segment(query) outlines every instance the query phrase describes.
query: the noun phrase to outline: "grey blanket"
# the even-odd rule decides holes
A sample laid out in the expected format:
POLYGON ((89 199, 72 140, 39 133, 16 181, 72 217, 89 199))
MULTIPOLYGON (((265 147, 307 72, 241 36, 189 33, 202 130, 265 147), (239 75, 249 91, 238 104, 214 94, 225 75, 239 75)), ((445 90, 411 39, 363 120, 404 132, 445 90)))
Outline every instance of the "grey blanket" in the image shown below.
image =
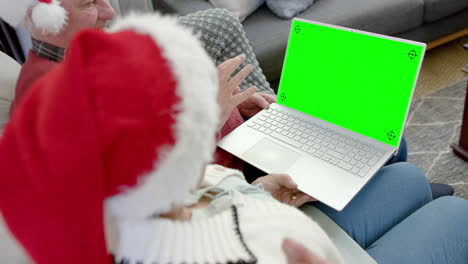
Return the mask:
POLYGON ((275 94, 262 71, 246 36, 246 34, 238 18, 228 11, 224 9, 209 9, 183 16, 178 17, 178 22, 193 29, 194 32, 200 35, 200 38, 207 52, 213 59, 217 65, 228 59, 244 53, 247 58, 245 63, 238 68, 234 74, 247 64, 252 64, 253 68, 252 73, 240 84, 240 89, 244 90, 253 85, 257 87, 257 92, 262 92, 275 94))

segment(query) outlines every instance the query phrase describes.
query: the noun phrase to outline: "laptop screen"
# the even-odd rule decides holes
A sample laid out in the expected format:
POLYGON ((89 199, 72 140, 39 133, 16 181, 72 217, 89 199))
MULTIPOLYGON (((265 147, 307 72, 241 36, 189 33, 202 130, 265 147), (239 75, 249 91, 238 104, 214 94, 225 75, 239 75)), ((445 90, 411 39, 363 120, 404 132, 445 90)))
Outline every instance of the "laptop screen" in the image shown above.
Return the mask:
POLYGON ((359 33, 353 30, 294 20, 292 25, 279 88, 277 103, 316 117, 396 147, 399 143, 411 98, 425 50, 425 44, 413 42, 407 43, 397 39, 363 32, 359 33))

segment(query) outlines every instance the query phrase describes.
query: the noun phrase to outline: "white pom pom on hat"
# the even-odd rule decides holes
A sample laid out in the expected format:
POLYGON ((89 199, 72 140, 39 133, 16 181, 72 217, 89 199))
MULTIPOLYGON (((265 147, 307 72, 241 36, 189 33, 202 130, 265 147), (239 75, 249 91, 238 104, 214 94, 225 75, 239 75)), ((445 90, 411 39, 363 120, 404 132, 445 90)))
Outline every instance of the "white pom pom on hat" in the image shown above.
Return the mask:
POLYGON ((28 9, 32 7, 31 19, 34 26, 45 33, 59 34, 66 24, 67 20, 67 11, 61 6, 61 2, 58 0, 0 0, 0 17, 12 26, 16 26, 23 23, 28 13, 28 9))
POLYGON ((41 29, 46 32, 54 34, 58 34, 62 30, 66 23, 67 17, 67 13, 65 9, 61 6, 59 1, 55 0, 41 0, 32 10, 32 20, 34 24, 37 28, 41 29))

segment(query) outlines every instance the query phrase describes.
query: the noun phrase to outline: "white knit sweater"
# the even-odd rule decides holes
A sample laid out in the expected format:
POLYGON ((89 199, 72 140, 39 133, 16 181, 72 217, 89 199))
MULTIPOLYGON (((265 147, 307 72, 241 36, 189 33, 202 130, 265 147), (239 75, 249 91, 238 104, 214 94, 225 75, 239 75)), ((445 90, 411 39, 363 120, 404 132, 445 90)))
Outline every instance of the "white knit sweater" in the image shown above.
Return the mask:
POLYGON ((118 223, 120 241, 115 252, 116 262, 149 264, 158 263, 243 263, 286 263, 286 258, 281 248, 281 243, 285 237, 289 237, 303 244, 315 253, 332 263, 343 263, 342 259, 337 250, 323 230, 312 220, 295 208, 272 199, 268 194, 259 197, 258 192, 252 196, 249 191, 244 191, 248 186, 240 172, 217 166, 210 166, 206 172, 205 185, 217 185, 218 189, 225 190, 224 194, 212 201, 206 209, 195 210, 192 219, 187 222, 174 221, 166 219, 150 219, 137 222, 122 222, 118 223), (210 210, 212 214, 204 214, 202 210, 210 210))

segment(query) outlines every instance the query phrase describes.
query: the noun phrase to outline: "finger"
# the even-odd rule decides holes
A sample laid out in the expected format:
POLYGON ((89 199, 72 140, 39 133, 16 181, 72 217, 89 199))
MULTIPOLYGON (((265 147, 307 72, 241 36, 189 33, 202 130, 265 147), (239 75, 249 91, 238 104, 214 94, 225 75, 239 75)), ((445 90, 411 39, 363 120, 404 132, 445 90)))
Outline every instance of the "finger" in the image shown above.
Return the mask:
POLYGON ((243 68, 233 77, 229 80, 229 85, 234 88, 238 87, 243 80, 252 72, 253 68, 254 67, 250 64, 243 68))
POLYGON ((275 174, 275 179, 279 185, 285 187, 289 189, 297 189, 297 185, 289 175, 285 174, 275 174))
POLYGON ((274 95, 263 93, 259 93, 259 95, 263 97, 269 104, 277 102, 276 101, 276 95, 274 95))
POLYGON ((234 57, 226 60, 218 65, 217 68, 225 71, 234 67, 234 65, 238 64, 237 66, 241 65, 239 63, 239 62, 241 63, 245 61, 246 57, 246 55, 245 54, 241 54, 239 55, 234 57))
POLYGON ((255 104, 264 109, 268 109, 270 104, 265 98, 257 94, 255 95, 258 95, 254 97, 256 97, 255 104))
POLYGON ((236 106, 240 104, 255 94, 257 88, 254 86, 253 86, 248 89, 242 92, 240 92, 234 95, 232 101, 236 106))
POLYGON ((306 203, 311 202, 310 200, 310 196, 303 194, 302 194, 295 195, 296 199, 294 200, 293 201, 295 207, 297 207, 301 206, 306 203))
POLYGON ((255 93, 251 98, 249 103, 252 104, 257 107, 264 109, 268 108, 269 105, 267 101, 258 94, 260 93, 255 93))
POLYGON ((306 198, 306 202, 314 202, 318 200, 313 197, 301 191, 299 191, 297 195, 298 196, 304 197, 305 200, 306 198))
POLYGON ((287 258, 288 264, 327 264, 324 260, 319 257, 315 255, 301 244, 294 241, 291 239, 287 238, 283 239, 282 248, 285 253, 287 258))
POLYGON ((223 83, 228 81, 232 74, 241 64, 245 62, 246 57, 244 53, 240 55, 235 57, 227 60, 217 66, 218 71, 220 80, 223 83))

